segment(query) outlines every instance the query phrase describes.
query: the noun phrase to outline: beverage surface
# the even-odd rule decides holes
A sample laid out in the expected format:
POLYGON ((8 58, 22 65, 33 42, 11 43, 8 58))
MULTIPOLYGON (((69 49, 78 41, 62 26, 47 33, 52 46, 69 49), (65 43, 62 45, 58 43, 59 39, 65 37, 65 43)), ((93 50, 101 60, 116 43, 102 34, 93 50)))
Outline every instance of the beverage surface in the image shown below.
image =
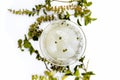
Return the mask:
POLYGON ((80 29, 77 25, 73 25, 73 22, 71 25, 70 21, 60 20, 61 21, 56 21, 48 25, 45 29, 42 34, 42 37, 41 42, 43 42, 39 45, 43 45, 41 47, 42 53, 46 56, 50 58, 48 59, 52 59, 57 61, 57 60, 65 63, 66 60, 68 64, 69 60, 76 59, 76 58, 80 53, 82 49, 83 43, 83 36, 80 31, 80 29))
POLYGON ((51 28, 51 30, 47 32, 47 34, 45 38, 45 47, 47 51, 48 54, 54 58, 60 59, 58 58, 64 59, 69 58, 73 56, 74 56, 77 51, 80 44, 79 43, 79 37, 81 36, 78 36, 79 34, 73 27, 72 25, 69 25, 64 22, 63 23, 59 24, 61 23, 55 24, 51 24, 53 25, 49 26, 54 28, 51 28))

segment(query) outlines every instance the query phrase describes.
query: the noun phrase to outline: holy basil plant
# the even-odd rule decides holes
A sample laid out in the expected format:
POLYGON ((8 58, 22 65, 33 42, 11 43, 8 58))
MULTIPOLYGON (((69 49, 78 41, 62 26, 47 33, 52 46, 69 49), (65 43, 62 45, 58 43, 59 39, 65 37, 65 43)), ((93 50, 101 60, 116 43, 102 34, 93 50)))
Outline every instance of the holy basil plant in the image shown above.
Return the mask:
MULTIPOLYGON (((43 31, 43 29, 39 28, 40 25, 45 22, 51 22, 57 20, 70 20, 71 22, 72 18, 71 19, 72 15, 76 20, 75 22, 80 26, 86 26, 91 23, 91 22, 96 20, 96 18, 91 17, 92 12, 89 8, 92 4, 91 0, 90 2, 86 0, 45 0, 45 4, 39 3, 34 7, 30 10, 26 9, 12 10, 14 9, 8 9, 8 11, 14 14, 19 15, 26 15, 30 17, 38 16, 35 22, 31 24, 30 25, 27 33, 25 34, 24 35, 24 39, 19 39, 18 42, 18 49, 19 47, 21 51, 23 51, 27 49, 29 51, 30 55, 35 54, 36 54, 36 59, 44 63, 46 67, 46 71, 44 71, 44 75, 32 75, 32 80, 60 80, 58 79, 64 80, 70 76, 74 76, 74 80, 90 80, 91 75, 95 75, 94 74, 92 71, 88 71, 87 68, 88 68, 88 64, 85 65, 84 58, 85 60, 85 56, 80 57, 80 58, 77 64, 74 64, 74 66, 70 65, 66 66, 58 66, 53 64, 46 60, 46 58, 42 57, 40 51, 34 48, 31 42, 31 40, 36 41, 38 41, 39 36, 40 36, 43 31), (66 5, 54 6, 50 3, 54 2, 67 3, 68 3, 70 4, 66 5), (59 77, 61 78, 56 77, 56 73, 60 73, 63 74, 59 77), (43 13, 41 16, 41 12, 43 13)), ((66 49, 62 50, 65 52, 68 50, 66 49)))

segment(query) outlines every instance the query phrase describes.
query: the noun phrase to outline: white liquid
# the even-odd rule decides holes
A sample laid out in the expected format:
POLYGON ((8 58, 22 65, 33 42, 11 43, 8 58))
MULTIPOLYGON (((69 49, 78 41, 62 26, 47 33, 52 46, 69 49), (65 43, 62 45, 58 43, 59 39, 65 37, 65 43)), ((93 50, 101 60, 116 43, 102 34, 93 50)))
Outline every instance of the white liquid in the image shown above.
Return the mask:
POLYGON ((44 41, 45 39, 44 44, 46 45, 44 45, 46 49, 46 51, 48 54, 50 56, 55 59, 60 60, 67 60, 69 58, 73 57, 77 52, 79 48, 80 44, 80 32, 79 34, 77 30, 75 30, 75 28, 73 26, 67 23, 64 22, 53 24, 51 26, 47 26, 52 28, 48 31, 47 32, 44 41))
POLYGON ((79 27, 79 26, 72 22, 67 20, 57 20, 59 21, 54 21, 45 28, 42 33, 39 40, 40 40, 40 46, 41 52, 42 52, 44 57, 50 62, 55 64, 56 65, 62 65, 62 66, 71 64, 78 60, 82 55, 84 53, 85 47, 85 37, 82 31, 79 27))

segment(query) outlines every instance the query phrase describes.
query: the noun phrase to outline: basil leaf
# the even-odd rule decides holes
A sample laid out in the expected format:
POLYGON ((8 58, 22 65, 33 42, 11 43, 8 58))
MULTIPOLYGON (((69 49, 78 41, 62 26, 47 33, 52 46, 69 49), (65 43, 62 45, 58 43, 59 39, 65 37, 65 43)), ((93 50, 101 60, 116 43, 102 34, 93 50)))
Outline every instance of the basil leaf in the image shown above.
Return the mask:
POLYGON ((22 48, 22 39, 19 39, 18 42, 18 48, 22 48))
POLYGON ((92 4, 92 2, 88 2, 87 5, 87 6, 91 6, 92 4))
POLYGON ((85 58, 85 56, 82 57, 78 60, 83 63, 83 62, 85 58))
POLYGON ((76 77, 79 77, 80 75, 79 69, 77 69, 74 74, 76 77))
POLYGON ((79 77, 75 77, 75 80, 80 80, 80 78, 79 77))

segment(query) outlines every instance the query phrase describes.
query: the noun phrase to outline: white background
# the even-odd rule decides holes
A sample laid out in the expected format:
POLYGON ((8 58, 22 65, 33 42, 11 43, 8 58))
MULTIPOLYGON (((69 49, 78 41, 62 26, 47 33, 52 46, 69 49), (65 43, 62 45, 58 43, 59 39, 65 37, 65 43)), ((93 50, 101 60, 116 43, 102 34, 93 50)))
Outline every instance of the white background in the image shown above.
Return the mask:
MULTIPOLYGON (((86 27, 82 27, 86 35, 87 39, 87 48, 85 53, 90 62, 89 63, 89 70, 95 71, 96 75, 92 76, 91 80, 120 80, 119 74, 120 74, 120 26, 120 5, 119 0, 92 0, 93 4, 91 8, 92 12, 93 12, 93 16, 98 18, 97 21, 93 22, 93 23, 86 27)), ((25 32, 26 34, 27 29, 30 24, 31 23, 35 21, 35 18, 30 18, 26 16, 20 16, 14 15, 8 12, 7 9, 10 8, 16 9, 25 8, 31 9, 36 4, 41 1, 39 0, 0 0, 0 80, 31 80, 31 75, 34 74, 38 74, 38 75, 42 74, 43 68, 44 70, 44 65, 35 59, 35 55, 31 56, 29 55, 27 51, 25 52, 21 52, 17 47, 17 39, 22 38, 23 38, 25 32)))

